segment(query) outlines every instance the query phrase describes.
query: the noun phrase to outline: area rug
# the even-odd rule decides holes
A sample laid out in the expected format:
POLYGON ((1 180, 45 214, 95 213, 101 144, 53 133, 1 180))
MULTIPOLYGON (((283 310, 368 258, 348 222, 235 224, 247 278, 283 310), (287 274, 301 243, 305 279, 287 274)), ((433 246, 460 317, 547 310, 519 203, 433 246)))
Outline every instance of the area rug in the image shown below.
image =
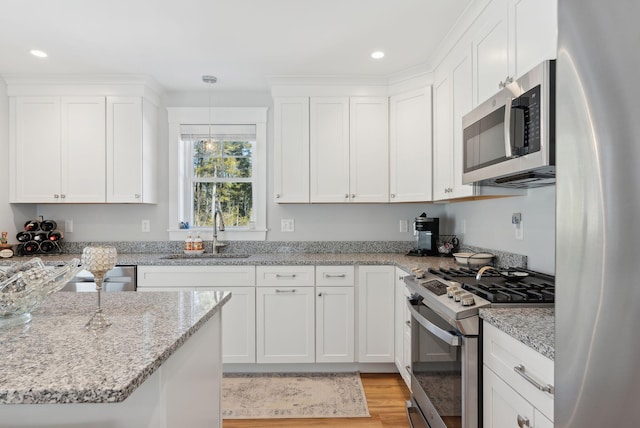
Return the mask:
POLYGON ((370 417, 359 373, 233 373, 224 375, 222 383, 222 409, 223 419, 308 418, 365 417, 370 417))

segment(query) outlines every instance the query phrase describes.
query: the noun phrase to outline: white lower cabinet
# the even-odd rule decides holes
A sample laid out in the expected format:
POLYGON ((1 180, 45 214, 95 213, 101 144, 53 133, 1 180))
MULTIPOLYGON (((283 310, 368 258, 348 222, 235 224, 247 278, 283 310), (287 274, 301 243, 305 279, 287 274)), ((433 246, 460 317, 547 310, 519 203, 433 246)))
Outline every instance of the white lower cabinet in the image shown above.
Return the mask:
POLYGON ((554 371, 553 361, 544 356, 491 325, 485 323, 483 333, 483 422, 485 428, 500 428, 515 427, 546 428, 553 427, 553 407, 554 403, 553 388, 554 371), (548 387, 551 391, 542 391, 538 386, 543 388, 548 387), (524 375, 515 370, 517 367, 524 375))
POLYGON ((257 363, 313 363, 315 359, 315 321, 314 266, 258 266, 257 271, 256 310, 256 325, 257 363))
POLYGON ((404 281, 404 277, 411 274, 399 268, 395 268, 395 364, 398 371, 409 388, 411 381, 410 375, 411 365, 411 316, 407 306, 407 298, 410 294, 404 281))
POLYGON ((316 266, 316 330, 315 334, 316 352, 316 362, 321 363, 339 362, 344 363, 351 363, 355 361, 355 329, 354 274, 355 270, 354 266, 316 266))
POLYGON ((395 281, 395 271, 393 266, 359 266, 358 271, 357 297, 358 303, 358 362, 383 362, 393 363, 395 351, 394 343, 395 281))
POLYGON ((232 297, 224 307, 222 316, 223 326, 223 363, 256 363, 255 304, 255 267, 251 266, 137 266, 137 290, 141 292, 150 291, 175 291, 198 290, 227 291, 232 292, 232 297))

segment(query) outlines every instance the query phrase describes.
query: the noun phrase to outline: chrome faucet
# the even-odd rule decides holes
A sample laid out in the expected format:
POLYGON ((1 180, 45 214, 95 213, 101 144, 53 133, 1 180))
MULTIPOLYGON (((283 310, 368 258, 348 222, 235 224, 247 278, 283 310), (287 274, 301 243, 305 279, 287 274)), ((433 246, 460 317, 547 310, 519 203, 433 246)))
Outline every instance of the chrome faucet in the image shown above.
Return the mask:
POLYGON ((496 268, 486 265, 488 266, 484 266, 478 270, 478 272, 476 276, 476 280, 480 280, 482 276, 482 274, 488 270, 494 269, 492 270, 497 270, 496 268))
POLYGON ((215 254, 219 253, 217 248, 218 246, 217 234, 218 230, 220 231, 224 231, 225 227, 222 213, 217 204, 214 205, 213 224, 213 239, 212 246, 213 244, 212 252, 215 254), (220 225, 218 228, 218 218, 220 225))

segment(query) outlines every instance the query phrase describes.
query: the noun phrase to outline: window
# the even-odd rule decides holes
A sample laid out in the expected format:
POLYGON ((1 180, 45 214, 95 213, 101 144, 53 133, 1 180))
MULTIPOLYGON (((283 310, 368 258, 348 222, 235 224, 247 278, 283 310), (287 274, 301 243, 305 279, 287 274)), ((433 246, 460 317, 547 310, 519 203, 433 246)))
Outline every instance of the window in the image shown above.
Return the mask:
POLYGON ((181 130, 182 160, 186 174, 181 187, 185 200, 186 211, 183 217, 194 227, 213 227, 213 207, 221 210, 226 227, 249 228, 255 223, 253 208, 255 204, 253 191, 255 180, 253 172, 255 140, 255 125, 217 125, 213 127, 204 126, 182 125, 181 130))
POLYGON ((199 232, 204 240, 212 236, 212 216, 214 207, 220 209, 224 216, 225 232, 219 232, 219 240, 266 240, 266 108, 213 108, 214 124, 208 125, 208 108, 169 108, 169 151, 170 227, 169 232, 171 240, 183 240, 187 233, 199 232), (177 228, 181 222, 189 222, 190 231, 177 228))

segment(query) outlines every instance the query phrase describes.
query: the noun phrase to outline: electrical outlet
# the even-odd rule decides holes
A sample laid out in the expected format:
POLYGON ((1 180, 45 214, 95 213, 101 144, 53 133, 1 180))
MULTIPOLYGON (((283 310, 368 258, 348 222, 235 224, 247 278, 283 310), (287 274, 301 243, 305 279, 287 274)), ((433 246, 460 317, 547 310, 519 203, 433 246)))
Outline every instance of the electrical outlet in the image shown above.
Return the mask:
POLYGON ((144 219, 146 220, 142 220, 141 229, 142 232, 150 232, 150 220, 144 219))
POLYGON ((461 222, 461 233, 462 235, 466 234, 466 221, 464 218, 461 222))
POLYGON ((408 221, 406 220, 400 220, 399 225, 399 230, 401 233, 405 233, 408 232, 408 221))
POLYGON ((294 232, 295 228, 295 226, 294 219, 281 219, 281 232, 294 232))
POLYGON ((73 231, 73 220, 69 219, 71 220, 65 220, 65 228, 64 232, 67 233, 72 233, 73 231))
POLYGON ((514 224, 515 234, 515 239, 518 240, 523 240, 523 221, 521 220, 516 224, 514 224))

